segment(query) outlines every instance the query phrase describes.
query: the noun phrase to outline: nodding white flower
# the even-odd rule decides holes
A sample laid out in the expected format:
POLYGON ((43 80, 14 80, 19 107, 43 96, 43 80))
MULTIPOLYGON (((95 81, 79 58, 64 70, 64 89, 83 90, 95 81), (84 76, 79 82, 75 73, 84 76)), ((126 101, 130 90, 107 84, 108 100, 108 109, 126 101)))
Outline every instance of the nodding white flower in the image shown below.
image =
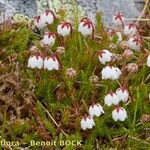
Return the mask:
POLYGON ((108 106, 111 106, 112 104, 117 105, 119 105, 117 104, 121 101, 120 100, 117 95, 113 92, 110 92, 110 93, 106 95, 104 99, 104 103, 108 106))
POLYGON ((100 62, 105 65, 106 62, 110 62, 112 59, 112 53, 108 50, 104 49, 104 50, 98 52, 98 57, 100 62))
POLYGON ((94 128, 92 127, 95 126, 95 123, 92 117, 90 116, 84 116, 81 121, 80 123, 81 125, 82 130, 90 129, 94 128))
POLYGON ((45 21, 45 25, 47 23, 48 24, 52 24, 53 22, 56 18, 53 11, 51 10, 47 10, 42 14, 41 15, 41 19, 44 23, 45 21))
POLYGON ((66 75, 69 77, 73 77, 77 75, 77 74, 76 70, 72 68, 68 68, 66 71, 66 75))
POLYGON ((99 81, 99 77, 95 75, 91 75, 89 79, 89 80, 91 84, 97 84, 99 81))
POLYGON ((59 24, 57 28, 58 35, 59 34, 63 36, 66 36, 70 34, 72 32, 72 28, 71 24, 67 22, 62 22, 64 23, 59 24))
POLYGON ((50 46, 54 45, 56 38, 56 34, 52 32, 47 32, 44 36, 44 37, 41 41, 42 46, 43 45, 47 45, 50 46))
POLYGON ((123 87, 121 87, 116 90, 116 94, 120 100, 124 101, 122 102, 127 102, 128 101, 129 93, 127 89, 123 87))
POLYGON ((137 29, 136 25, 132 23, 133 24, 125 25, 124 30, 124 34, 127 36, 134 36, 136 34, 137 30, 137 29))
POLYGON ((149 68, 150 66, 150 54, 147 58, 147 63, 146 63, 149 68))
POLYGON ((28 67, 31 68, 36 68, 41 69, 43 66, 43 55, 40 53, 36 53, 32 55, 31 55, 28 61, 28 67))
POLYGON ((34 26, 38 28, 39 29, 41 29, 45 27, 46 25, 46 24, 41 18, 41 16, 37 16, 35 17, 34 18, 34 23, 33 21, 34 26))
POLYGON ((118 26, 122 25, 123 26, 125 18, 123 14, 120 12, 118 12, 118 14, 117 12, 115 16, 113 16, 113 23, 118 26))
POLYGON ((97 116, 95 117, 99 117, 101 114, 105 113, 101 105, 99 104, 92 104, 89 108, 89 115, 92 117, 97 116))
POLYGON ((137 64, 135 63, 128 63, 126 67, 127 71, 130 72, 134 73, 138 71, 139 69, 137 64))
POLYGON ((81 19, 81 20, 79 24, 78 31, 84 36, 93 35, 94 33, 94 26, 91 20, 87 19, 88 18, 85 18, 81 19))
POLYGON ((119 68, 110 66, 107 66, 103 68, 101 72, 102 76, 102 79, 108 80, 107 79, 115 80, 119 78, 121 74, 121 70, 119 68))
POLYGON ((123 57, 128 58, 132 57, 133 55, 133 51, 129 49, 126 49, 123 53, 123 57))
POLYGON ((128 47, 131 49, 138 51, 140 51, 140 50, 142 46, 142 42, 140 38, 136 36, 132 37, 130 37, 128 41, 127 40, 128 44, 128 47))
POLYGON ((46 57, 44 60, 44 69, 46 69, 50 71, 53 70, 59 70, 60 66, 59 60, 58 59, 56 55, 54 54, 49 57, 46 57))
POLYGON ((126 117, 127 119, 127 114, 126 110, 122 107, 117 106, 112 112, 112 117, 114 120, 115 121, 119 121, 117 120, 124 121, 125 121, 126 117))

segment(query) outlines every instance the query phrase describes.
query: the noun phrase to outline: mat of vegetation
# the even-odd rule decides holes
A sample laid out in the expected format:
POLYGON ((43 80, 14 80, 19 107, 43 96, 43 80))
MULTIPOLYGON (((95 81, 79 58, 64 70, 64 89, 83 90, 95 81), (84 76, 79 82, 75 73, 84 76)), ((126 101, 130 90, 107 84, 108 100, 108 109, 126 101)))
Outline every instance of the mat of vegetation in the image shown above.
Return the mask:
MULTIPOLYGON (((147 39, 143 39, 138 30, 136 33, 139 38, 134 46, 130 45, 130 42, 126 43, 131 37, 126 36, 119 27, 111 32, 102 24, 100 14, 97 14, 97 21, 94 25, 91 21, 85 18, 80 22, 76 10, 74 22, 68 24, 66 28, 71 28, 72 32, 67 36, 62 36, 57 34, 57 27, 60 22, 64 21, 63 17, 63 13, 51 24, 43 29, 34 28, 33 25, 23 22, 16 22, 8 21, 1 25, 0 36, 0 121, 1 149, 21 149, 50 150, 55 149, 76 150, 82 149, 86 150, 101 149, 150 149, 150 99, 149 95, 150 91, 150 63, 148 57, 150 54, 150 41, 147 39), (122 88, 127 91, 126 99, 118 100, 118 103, 112 98, 118 88, 122 88), (124 119, 122 115, 120 119, 116 121, 112 115, 112 111, 119 112, 123 110, 127 113, 124 119), (42 65, 34 68, 28 59, 34 56, 36 60, 41 59, 42 65), (48 38, 52 38, 46 45, 43 38, 46 31, 49 31, 48 38), (95 110, 89 111, 89 107, 93 108, 98 105, 98 112, 101 106, 101 113, 96 116, 95 110), (84 29, 87 25, 87 30, 92 29, 89 36, 85 36, 84 29), (110 52, 111 56, 109 61, 109 56, 103 58, 103 53, 107 53, 106 49, 110 52), (79 32, 78 25, 83 21, 83 29, 79 32), (107 73, 103 75, 102 71, 107 66, 109 69, 107 73), (106 99, 108 95, 113 99, 108 103, 106 99), (95 113, 95 115, 88 116, 89 113, 95 113), (140 44, 140 50, 136 47, 140 44), (52 40, 51 46, 48 44, 52 40), (116 72, 112 71, 116 67, 116 72), (86 120, 85 124, 81 122, 86 120), (117 71, 118 74, 113 76, 117 71), (119 33, 122 37, 121 41, 119 33), (53 38, 55 38, 55 45, 53 39, 53 38)), ((137 29, 139 28, 133 25, 137 29)))

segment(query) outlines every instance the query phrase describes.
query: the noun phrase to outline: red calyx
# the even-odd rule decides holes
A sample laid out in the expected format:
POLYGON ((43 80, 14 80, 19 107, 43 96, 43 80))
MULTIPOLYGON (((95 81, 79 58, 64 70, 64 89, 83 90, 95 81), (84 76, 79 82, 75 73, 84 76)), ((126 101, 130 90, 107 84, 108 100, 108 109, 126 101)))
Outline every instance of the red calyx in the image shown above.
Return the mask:
POLYGON ((36 16, 34 17, 37 22, 39 23, 40 17, 41 16, 36 16))
POLYGON ((137 26, 133 23, 128 25, 130 26, 127 28, 131 29, 133 26, 133 28, 137 26))
POLYGON ((46 10, 45 12, 47 17, 49 13, 52 14, 55 19, 57 19, 53 11, 51 10, 46 10))
POLYGON ((123 17, 125 16, 123 14, 119 12, 116 16, 115 19, 115 20, 118 19, 121 21, 121 22, 124 29, 124 26, 122 18, 123 17))
POLYGON ((62 25, 61 28, 64 28, 66 26, 68 29, 71 25, 71 24, 67 22, 64 22, 60 24, 62 25))
POLYGON ((118 19, 122 20, 122 16, 123 17, 125 16, 120 12, 119 11, 117 15, 116 13, 115 20, 118 19))
POLYGON ((118 113, 120 109, 121 109, 119 105, 116 105, 115 108, 117 110, 117 114, 118 113))
POLYGON ((49 32, 44 35, 48 35, 48 39, 49 38, 52 36, 54 39, 56 34, 57 33, 51 32, 49 32))
POLYGON ((133 42, 136 42, 136 45, 141 44, 142 44, 142 42, 140 38, 136 37, 135 36, 133 42))
POLYGON ((105 55, 105 52, 103 51, 98 51, 97 53, 101 58, 104 53, 105 55))
POLYGON ((114 92, 110 91, 110 93, 109 94, 113 97, 114 92))

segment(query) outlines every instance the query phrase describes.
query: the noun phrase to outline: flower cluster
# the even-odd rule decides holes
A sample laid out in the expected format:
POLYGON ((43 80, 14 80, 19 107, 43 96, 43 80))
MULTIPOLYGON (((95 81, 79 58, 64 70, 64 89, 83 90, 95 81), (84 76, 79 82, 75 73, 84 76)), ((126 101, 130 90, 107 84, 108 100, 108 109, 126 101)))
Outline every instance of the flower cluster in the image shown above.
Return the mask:
POLYGON ((122 26, 123 28, 123 32, 124 34, 128 39, 127 43, 129 48, 134 50, 136 51, 140 51, 142 47, 142 37, 140 35, 139 30, 136 24, 132 23, 128 24, 125 24, 125 19, 126 19, 124 15, 125 14, 123 14, 120 12, 118 12, 113 18, 113 23, 118 26, 122 26))
POLYGON ((58 58, 56 54, 52 54, 51 56, 47 57, 44 58, 43 54, 39 52, 33 52, 33 53, 30 57, 28 61, 28 67, 31 68, 35 68, 42 69, 42 68, 46 69, 50 71, 51 70, 59 70, 60 66, 60 64, 58 58))
MULTIPOLYGON (((49 56, 45 56, 45 58, 42 52, 33 51, 28 61, 28 67, 32 68, 36 68, 40 69, 43 68, 49 70, 58 70, 60 67, 60 62, 58 58, 58 55, 64 53, 64 48, 60 47, 58 47, 56 51, 56 52, 49 56)), ((72 34, 72 25, 68 22, 65 21, 58 24, 57 29, 57 33, 53 32, 47 32, 43 35, 43 39, 40 41, 40 45, 43 47, 51 47, 55 44, 56 38, 61 39, 61 37, 70 36, 68 35, 72 34)), ((56 20, 57 19, 53 11, 51 10, 46 10, 40 15, 35 17, 33 22, 34 26, 41 30, 42 29, 49 25, 53 24, 54 20, 56 20)), ((78 31, 84 36, 87 36, 92 35, 93 37, 94 31, 94 25, 91 20, 90 20, 87 18, 83 18, 80 22, 78 27, 78 31)), ((67 76, 71 77, 76 75, 76 71, 72 68, 73 69, 69 68, 66 72, 67 76)), ((61 41, 60 42, 62 45, 61 41)))
POLYGON ((82 119, 80 123, 81 123, 81 128, 84 130, 93 128, 94 125, 95 127, 95 123, 93 118, 94 116, 98 117, 103 114, 105 113, 101 105, 99 104, 92 104, 89 108, 88 112, 89 110, 89 115, 85 115, 82 119))
MULTIPOLYGON (((99 62, 102 64, 101 77, 102 80, 111 80, 115 82, 115 80, 119 80, 120 76, 123 76, 124 71, 135 73, 139 69, 137 64, 132 62, 126 64, 125 61, 124 66, 121 64, 117 64, 116 61, 121 61, 124 59, 130 60, 134 55, 134 50, 140 53, 142 46, 142 39, 139 32, 138 27, 134 24, 125 24, 125 16, 121 13, 117 13, 113 18, 113 23, 119 27, 117 28, 123 27, 123 30, 119 31, 112 29, 108 30, 108 36, 111 40, 109 41, 117 40, 107 49, 98 50, 96 53, 98 57, 99 62), (114 45, 116 46, 112 49, 116 49, 118 45, 125 51, 121 54, 113 53, 112 54, 111 49, 114 45)), ((47 51, 42 53, 37 50, 32 50, 32 53, 28 61, 28 67, 33 68, 52 70, 60 70, 62 63, 59 59, 59 55, 64 54, 65 50, 63 43, 65 39, 69 36, 73 34, 73 28, 71 23, 64 21, 57 25, 57 32, 53 32, 49 31, 44 34, 40 42, 41 47, 46 49, 50 48, 54 45, 57 38, 60 40, 60 47, 57 47, 57 50, 49 56, 47 56, 47 51)), ((112 91, 104 97, 104 104, 108 106, 113 106, 114 104, 115 108, 112 112, 112 117, 114 121, 119 121, 117 120, 124 121, 128 117, 125 109, 118 104, 123 103, 121 102, 127 103, 129 96, 129 90, 122 86, 114 92, 112 91)), ((105 113, 101 105, 96 102, 89 107, 88 111, 88 115, 84 115, 80 122, 82 130, 90 129, 95 126, 94 117, 98 117, 105 113)), ((84 41, 90 35, 92 40, 95 40, 95 36, 94 34, 95 30, 95 26, 91 20, 87 18, 82 18, 79 23, 77 30, 83 37, 84 41)), ((34 26, 41 30, 42 29, 47 26, 50 26, 57 18, 52 10, 47 10, 39 16, 35 18, 34 22, 34 26)), ((77 71, 71 67, 66 69, 66 76, 73 79, 77 75, 77 71)), ((93 74, 89 77, 90 84, 98 85, 99 77, 93 74)), ((146 64, 150 68, 150 55, 148 55, 146 64)))
POLYGON ((121 101, 126 102, 128 101, 129 94, 127 89, 123 87, 121 87, 117 89, 116 92, 112 92, 112 91, 108 94, 106 95, 104 99, 104 103, 108 106, 115 105, 115 110, 113 110, 112 114, 112 118, 116 121, 118 120, 123 121, 127 118, 127 114, 125 109, 119 106, 119 102, 121 101))

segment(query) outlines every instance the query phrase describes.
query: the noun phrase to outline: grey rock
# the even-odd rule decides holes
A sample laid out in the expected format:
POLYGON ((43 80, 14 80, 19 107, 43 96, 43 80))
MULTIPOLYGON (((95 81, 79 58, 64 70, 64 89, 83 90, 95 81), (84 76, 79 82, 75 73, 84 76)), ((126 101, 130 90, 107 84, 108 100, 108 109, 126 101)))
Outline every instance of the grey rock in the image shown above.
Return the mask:
POLYGON ((139 16, 140 12, 137 8, 135 3, 134 0, 98 0, 97 3, 97 7, 98 11, 101 11, 103 15, 103 18, 104 22, 110 25, 112 24, 112 18, 115 13, 119 11, 125 14, 126 17, 130 18, 134 18, 139 16))
POLYGON ((94 17, 95 19, 95 12, 98 11, 102 13, 103 17, 103 21, 105 24, 112 25, 112 18, 115 13, 119 11, 120 11, 125 14, 126 17, 130 18, 134 18, 138 16, 143 8, 143 0, 77 0, 78 4, 82 6, 86 11, 86 15, 93 20, 94 17))
MULTIPOLYGON (((96 11, 98 11, 102 12, 103 16, 103 20, 105 24, 112 25, 112 18, 115 13, 119 11, 123 12, 124 13, 126 17, 133 18, 139 16, 140 12, 142 9, 144 0, 77 0, 77 3, 82 6, 85 11, 86 11, 86 15, 93 20, 94 20, 96 11)), ((2 1, 4 5, 7 6, 7 9, 12 8, 14 13, 14 9, 16 13, 22 13, 29 16, 30 17, 32 17, 36 15, 37 11, 36 1, 42 1, 40 0, 0 0, 1 3, 2 1)), ((68 2, 67 0, 66 3, 68 2)))
POLYGON ((7 20, 8 19, 16 12, 15 8, 14 8, 10 5, 7 4, 7 5, 1 1, 0 4, 0 24, 7 20))
POLYGON ((29 16, 30 17, 31 17, 35 16, 37 11, 36 0, 5 0, 4 3, 5 5, 9 5, 10 6, 16 10, 15 13, 22 13, 29 16))

